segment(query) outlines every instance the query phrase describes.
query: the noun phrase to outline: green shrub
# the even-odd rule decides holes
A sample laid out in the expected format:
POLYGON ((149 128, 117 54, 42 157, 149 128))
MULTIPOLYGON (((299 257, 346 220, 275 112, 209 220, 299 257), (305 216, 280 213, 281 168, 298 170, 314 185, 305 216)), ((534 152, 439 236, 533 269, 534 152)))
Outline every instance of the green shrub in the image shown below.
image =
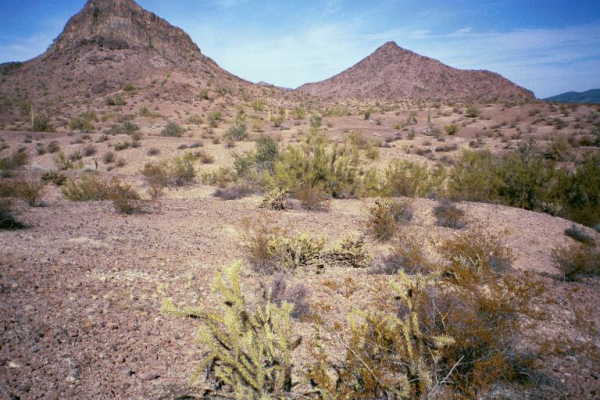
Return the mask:
POLYGON ((200 345, 209 350, 197 368, 196 380, 205 372, 209 382, 213 382, 213 389, 215 393, 224 395, 229 398, 256 400, 287 398, 294 387, 292 353, 300 343, 300 338, 294 338, 291 317, 293 306, 285 301, 278 305, 269 301, 256 307, 251 307, 243 294, 240 279, 241 264, 237 263, 226 268, 215 277, 213 287, 223 300, 218 311, 207 311, 202 308, 176 308, 170 300, 164 303, 163 310, 184 317, 191 317, 201 322, 197 337, 200 345))
POLYGON ((307 234, 302 234, 290 236, 280 228, 276 226, 269 220, 257 221, 247 219, 243 220, 243 232, 242 237, 243 245, 247 253, 247 259, 255 271, 265 274, 271 274, 277 272, 293 272, 300 268, 312 265, 318 261, 324 246, 324 239, 314 238, 307 234))
POLYGON ((375 201, 373 206, 369 208, 369 218, 367 222, 367 226, 369 231, 377 240, 384 241, 391 239, 397 231, 399 222, 406 222, 412 220, 412 214, 410 209, 410 205, 406 202, 401 202, 388 199, 379 199, 375 201))
POLYGON ((479 117, 480 113, 480 111, 476 106, 472 105, 468 105, 465 110, 465 116, 469 118, 475 118, 479 117))
POLYGON ((237 181, 238 178, 236 174, 231 168, 227 167, 220 167, 217 169, 212 171, 201 173, 201 179, 202 183, 206 185, 215 185, 224 188, 229 184, 237 181))
POLYGON ((169 122, 161 132, 161 136, 168 137, 180 137, 184 134, 184 129, 177 124, 173 122, 169 122))
POLYGON ((65 175, 55 170, 51 170, 51 171, 46 172, 41 176, 41 180, 46 183, 51 183, 57 186, 61 186, 66 182, 67 178, 65 175))
POLYGON ((237 122, 229 128, 225 134, 225 138, 230 140, 237 141, 241 141, 247 138, 248 137, 246 125, 245 123, 237 122))
POLYGON ((30 179, 20 180, 14 182, 15 190, 17 197, 27 202, 29 206, 34 207, 41 205, 40 201, 43 196, 45 187, 45 183, 42 181, 35 180, 32 178, 28 178, 30 179))
POLYGON ((348 145, 340 146, 334 145, 330 147, 326 138, 317 134, 311 134, 303 144, 298 146, 288 146, 274 163, 273 172, 269 178, 271 188, 275 187, 287 190, 291 193, 295 193, 302 187, 318 188, 328 195, 335 198, 344 198, 355 197, 360 194, 362 187, 360 160, 357 148, 348 145))
POLYGON ((72 131, 87 132, 93 132, 94 128, 93 120, 88 118, 87 118, 85 114, 82 114, 78 117, 72 118, 69 122, 69 127, 72 131))
POLYGON ((588 245, 593 245, 595 242, 594 238, 591 235, 581 228, 574 224, 572 226, 564 230, 565 235, 570 237, 575 240, 583 244, 588 245))
POLYGON ((600 250, 593 245, 579 244, 574 244, 570 246, 554 249, 552 253, 552 257, 562 275, 563 279, 570 281, 574 281, 583 276, 600 276, 600 250))
POLYGON ((208 118, 208 120, 210 127, 215 128, 217 127, 222 120, 222 113, 217 111, 215 112, 213 112, 209 113, 208 118))
POLYGON ((316 114, 312 114, 310 118, 310 127, 314 129, 317 129, 321 127, 322 123, 322 119, 321 115, 316 114))
POLYGON ((122 95, 120 94, 116 94, 118 95, 107 97, 106 100, 106 104, 109 106, 122 106, 127 104, 122 95))
POLYGON ((33 120, 32 130, 35 132, 52 132, 55 130, 52 126, 48 117, 44 115, 37 115, 33 120))
POLYGON ((27 152, 23 151, 17 151, 8 156, 0 159, 0 173, 7 173, 12 170, 14 170, 27 164, 28 160, 28 156, 27 152))
POLYGON ((59 171, 62 171, 71 169, 75 168, 75 164, 68 158, 65 155, 62 151, 60 151, 54 156, 53 160, 56 167, 59 171))
POLYGON ((0 230, 11 230, 24 229, 26 226, 22 223, 16 220, 14 216, 12 215, 11 204, 10 200, 6 199, 0 198, 0 230))
POLYGON ((394 160, 388 166, 384 172, 382 187, 383 194, 387 196, 396 197, 439 197, 444 191, 444 183, 446 175, 446 171, 441 167, 430 168, 425 165, 403 160, 394 160))
POLYGON ((408 276, 401 271, 390 284, 394 297, 400 299, 405 313, 376 310, 365 310, 353 315, 349 340, 341 340, 346 350, 346 354, 342 362, 332 362, 324 351, 315 350, 315 361, 308 373, 310 379, 319 390, 323 399, 374 399, 378 398, 395 399, 419 399, 426 398, 436 385, 439 372, 438 364, 443 358, 444 350, 456 343, 453 338, 445 334, 438 335, 424 328, 423 314, 430 295, 428 290, 436 283, 432 278, 423 276, 408 276))
POLYGON ((458 126, 455 124, 449 124, 444 127, 444 129, 448 135, 452 136, 457 134, 459 130, 458 126))
POLYGON ((259 207, 262 208, 279 211, 289 209, 288 194, 286 191, 278 189, 274 189, 265 195, 259 207))
POLYGON ((474 283, 479 283, 487 277, 492 275, 506 272, 512 268, 513 255, 509 248, 505 247, 499 237, 486 232, 480 229, 473 230, 464 232, 450 239, 445 240, 439 247, 439 252, 447 262, 443 269, 445 278, 459 285, 470 285, 474 283))
POLYGON ((323 252, 320 256, 320 260, 323 265, 328 267, 333 266, 351 268, 368 268, 372 262, 372 258, 365 247, 365 236, 360 236, 356 237, 348 236, 344 238, 332 248, 323 252))
POLYGON ((111 193, 113 188, 110 182, 95 175, 83 175, 79 180, 68 179, 66 183, 62 186, 61 190, 67 200, 76 201, 95 201, 110 200, 111 193))

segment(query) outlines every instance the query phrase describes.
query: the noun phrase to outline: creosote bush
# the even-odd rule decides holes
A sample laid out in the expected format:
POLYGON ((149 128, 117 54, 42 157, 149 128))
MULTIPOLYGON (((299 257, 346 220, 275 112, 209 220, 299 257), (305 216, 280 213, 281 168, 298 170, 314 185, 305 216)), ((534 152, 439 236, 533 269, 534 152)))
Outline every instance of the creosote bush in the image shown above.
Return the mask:
POLYGON ((13 230, 24 229, 26 226, 22 223, 16 220, 12 213, 11 204, 11 200, 0 197, 0 230, 13 230))
POLYGON ((132 214, 142 211, 142 202, 138 193, 133 189, 131 185, 121 182, 118 178, 114 178, 107 180, 96 175, 91 174, 82 176, 79 180, 68 179, 61 189, 64 195, 68 200, 75 201, 94 201, 111 200, 117 212, 125 214, 132 214))
POLYGON ((454 204, 448 200, 443 200, 433 209, 433 213, 436 218, 436 222, 438 226, 440 226, 455 229, 461 229, 465 227, 466 223, 464 217, 465 213, 454 204))
POLYGON ((174 122, 169 122, 161 132, 161 136, 170 137, 180 137, 184 134, 184 129, 180 126, 174 122))
POLYGON ((369 209, 369 218, 367 222, 367 226, 369 231, 377 240, 384 241, 391 239, 396 232, 400 223, 409 221, 413 218, 409 203, 387 199, 377 199, 369 209))
POLYGON ((154 199, 160 197, 165 187, 178 187, 192 184, 195 181, 196 173, 193 166, 194 156, 188 153, 183 156, 172 159, 167 161, 146 163, 141 172, 146 182, 150 188, 151 195, 154 199))
POLYGON ((552 257, 561 273, 564 280, 571 281, 575 281, 584 276, 600 276, 600 249, 591 244, 572 244, 571 246, 554 249, 552 253, 552 257))

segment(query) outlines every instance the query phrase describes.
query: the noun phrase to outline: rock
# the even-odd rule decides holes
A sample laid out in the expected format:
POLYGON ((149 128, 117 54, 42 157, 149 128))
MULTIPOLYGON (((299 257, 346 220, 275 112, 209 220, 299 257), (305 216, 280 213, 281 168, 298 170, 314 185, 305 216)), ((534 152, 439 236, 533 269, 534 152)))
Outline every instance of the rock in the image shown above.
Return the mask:
POLYGON ((141 375, 140 374, 140 379, 144 381, 151 381, 160 378, 160 374, 159 374, 155 372, 148 372, 150 373, 145 373, 141 375))

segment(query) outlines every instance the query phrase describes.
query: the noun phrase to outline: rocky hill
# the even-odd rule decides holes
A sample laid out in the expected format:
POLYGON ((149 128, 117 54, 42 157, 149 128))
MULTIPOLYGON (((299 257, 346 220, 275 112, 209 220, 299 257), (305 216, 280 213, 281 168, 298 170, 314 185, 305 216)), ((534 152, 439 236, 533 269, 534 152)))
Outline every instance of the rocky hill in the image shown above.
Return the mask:
MULTIPOLYGON (((84 99, 92 99, 121 89, 125 86, 141 83, 159 82, 163 85, 162 94, 171 92, 180 98, 189 98, 201 87, 247 87, 251 84, 223 70, 212 60, 203 54, 198 47, 185 32, 152 13, 143 9, 132 0, 89 0, 80 12, 69 20, 63 31, 45 53, 25 63, 7 63, 1 69, 0 102, 9 105, 27 102, 52 112, 52 107, 69 104, 84 99)), ((11 111, 10 107, 4 107, 2 111, 11 111)))
POLYGON ((301 92, 326 98, 345 98, 394 100, 407 98, 416 99, 486 100, 493 101, 503 99, 534 99, 533 93, 516 85, 498 74, 482 70, 460 70, 445 65, 438 61, 399 47, 395 42, 387 42, 372 54, 347 70, 324 81, 306 84, 297 89, 301 92))

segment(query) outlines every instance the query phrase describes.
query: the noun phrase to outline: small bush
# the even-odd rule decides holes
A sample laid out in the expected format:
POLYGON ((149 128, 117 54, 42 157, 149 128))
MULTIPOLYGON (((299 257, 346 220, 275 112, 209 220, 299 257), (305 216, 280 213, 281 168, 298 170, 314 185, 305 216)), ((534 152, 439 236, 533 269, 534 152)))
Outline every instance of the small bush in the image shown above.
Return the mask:
POLYGON ((600 250, 590 245, 574 244, 568 247, 554 249, 551 256, 561 272, 564 280, 574 281, 583 276, 600 276, 600 250))
POLYGON ((401 222, 406 222, 412 220, 412 214, 408 203, 384 199, 377 199, 373 206, 369 208, 369 219, 367 222, 368 229, 370 232, 377 240, 384 241, 391 239, 397 231, 398 225, 401 222))
POLYGON ((465 112, 465 116, 468 118, 475 118, 479 117, 480 113, 480 111, 477 107, 473 105, 470 105, 466 107, 465 112))
POLYGON ((579 242, 586 245, 593 245, 595 242, 593 237, 582 229, 577 226, 578 225, 573 224, 570 228, 565 229, 564 234, 579 242))
POLYGON ((241 141, 247 138, 248 137, 246 125, 245 124, 240 122, 237 122, 229 128, 225 134, 225 138, 229 140, 236 141, 241 141))
POLYGON ((222 113, 217 111, 218 112, 213 112, 209 113, 208 118, 209 127, 216 128, 222 120, 222 113))
POLYGON ((308 266, 318 261, 324 246, 324 240, 312 237, 306 234, 301 234, 294 236, 289 236, 280 228, 272 224, 270 220, 262 221, 253 221, 247 218, 243 223, 243 231, 242 238, 244 247, 248 255, 248 260, 256 272, 267 274, 271 274, 275 272, 293 272, 300 268, 308 266))
POLYGON ((44 194, 45 184, 43 181, 37 181, 31 178, 26 180, 18 181, 14 182, 15 186, 16 196, 27 202, 29 206, 34 207, 41 205, 40 200, 44 194))
POLYGON ((0 159, 0 171, 10 171, 26 165, 28 161, 28 154, 24 151, 17 151, 7 157, 0 159))
POLYGON ((225 188, 220 188, 216 190, 213 194, 213 196, 220 198, 224 200, 233 200, 240 199, 246 197, 250 195, 254 192, 252 188, 246 184, 235 184, 225 188))
POLYGON ((0 198, 0 230, 12 230, 23 229, 27 226, 16 220, 14 216, 12 215, 11 204, 10 200, 6 199, 0 198))
POLYGON ((48 117, 44 115, 38 115, 34 117, 32 129, 35 132, 51 132, 55 130, 52 126, 48 117))
POLYGON ((402 270, 407 274, 428 273, 433 271, 434 267, 428 259, 424 252, 422 244, 412 238, 397 238, 393 244, 391 252, 380 260, 370 271, 370 273, 377 274, 393 275, 402 270))
POLYGON ((289 208, 288 195, 286 191, 279 189, 275 189, 265 194, 264 198, 259 207, 262 208, 279 211, 285 210, 289 208))
POLYGON ((66 199, 73 201, 96 201, 109 200, 111 195, 112 189, 111 183, 95 175, 84 175, 78 180, 68 179, 61 189, 66 199))
POLYGON ((367 268, 371 266, 372 258, 365 247, 365 237, 363 236, 356 237, 348 236, 344 238, 331 249, 324 251, 320 256, 320 261, 324 266, 328 267, 332 266, 350 268, 367 268))
POLYGON ((464 217, 465 213, 451 202, 447 200, 443 200, 433 209, 433 213, 436 219, 436 224, 439 226, 455 229, 461 229, 465 227, 466 223, 464 217))
POLYGON ((83 148, 83 155, 86 157, 92 156, 96 154, 97 151, 95 146, 91 144, 88 145, 83 148))
POLYGON ((61 171, 72 169, 76 166, 75 165, 69 158, 68 159, 62 151, 60 151, 54 156, 53 160, 57 169, 61 171))
POLYGON ((305 286, 301 284, 289 287, 286 281, 286 275, 282 274, 277 274, 273 279, 269 288, 267 289, 263 287, 263 299, 268 302, 281 306, 284 302, 293 305, 293 309, 291 313, 291 317, 297 319, 302 319, 310 315, 310 305, 307 300, 310 292, 305 286))
POLYGON ((51 171, 46 172, 41 176, 41 180, 46 183, 51 183, 57 186, 61 186, 66 182, 67 178, 65 175, 55 170, 51 170, 51 171))
POLYGON ((113 152, 109 151, 104 154, 102 159, 105 164, 109 164, 114 162, 115 158, 115 156, 113 152))
POLYGON ((184 134, 184 129, 177 124, 173 122, 169 122, 161 132, 161 136, 168 137, 180 137, 184 134))
POLYGON ((294 197, 298 199, 303 209, 310 211, 324 211, 328 210, 329 206, 329 199, 327 195, 324 190, 317 186, 313 186, 309 184, 303 184, 294 191, 294 197))
POLYGON ((147 155, 150 156, 156 156, 160 154, 160 149, 156 148, 150 148, 149 150, 148 148, 147 155))
POLYGON ((480 229, 473 229, 475 230, 465 232, 443 242, 438 249, 441 255, 447 260, 447 264, 443 268, 446 278, 459 285, 468 285, 481 282, 483 278, 492 274, 498 274, 511 270, 513 257, 512 252, 506 247, 503 244, 499 238, 480 229))
POLYGON ((46 148, 49 153, 55 153, 59 151, 60 151, 60 145, 58 141, 50 141, 52 142, 48 143, 47 148, 46 148))
POLYGON ((451 125, 446 125, 444 128, 447 134, 451 136, 457 134, 459 130, 458 126, 454 124, 449 124, 451 125))

